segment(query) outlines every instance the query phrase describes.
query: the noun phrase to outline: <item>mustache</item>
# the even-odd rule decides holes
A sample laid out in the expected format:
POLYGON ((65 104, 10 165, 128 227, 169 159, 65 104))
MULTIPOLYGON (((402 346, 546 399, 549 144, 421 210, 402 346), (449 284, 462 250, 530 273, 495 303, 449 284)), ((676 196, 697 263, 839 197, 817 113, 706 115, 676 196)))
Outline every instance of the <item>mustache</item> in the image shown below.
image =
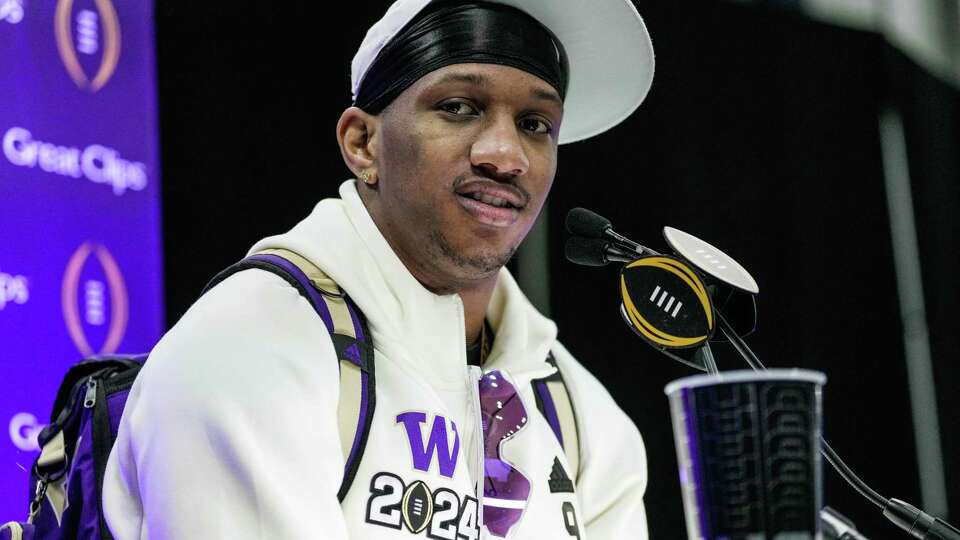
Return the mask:
POLYGON ((532 198, 529 192, 521 183, 515 175, 505 176, 492 175, 488 171, 479 168, 475 168, 471 173, 465 173, 457 176, 454 180, 452 186, 453 190, 457 190, 458 187, 471 180, 484 179, 493 181, 498 184, 508 186, 516 191, 521 196, 525 207, 532 198))

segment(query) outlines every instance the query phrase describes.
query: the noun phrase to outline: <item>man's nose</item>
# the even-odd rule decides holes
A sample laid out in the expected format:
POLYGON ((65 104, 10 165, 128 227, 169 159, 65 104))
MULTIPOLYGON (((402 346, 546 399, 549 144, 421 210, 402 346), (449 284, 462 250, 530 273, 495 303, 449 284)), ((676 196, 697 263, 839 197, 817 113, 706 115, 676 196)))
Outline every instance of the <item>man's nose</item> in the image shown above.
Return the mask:
POLYGON ((471 147, 471 161, 473 165, 487 170, 498 176, 517 176, 525 174, 530 166, 517 125, 513 118, 505 115, 498 118, 488 118, 483 130, 479 137, 471 147))

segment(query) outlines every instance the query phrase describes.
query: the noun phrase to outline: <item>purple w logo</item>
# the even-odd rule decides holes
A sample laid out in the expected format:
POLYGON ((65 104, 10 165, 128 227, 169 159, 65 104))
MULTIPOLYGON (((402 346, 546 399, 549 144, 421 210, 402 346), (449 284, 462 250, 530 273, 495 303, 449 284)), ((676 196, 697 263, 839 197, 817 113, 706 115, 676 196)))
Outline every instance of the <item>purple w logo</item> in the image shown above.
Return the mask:
POLYGON ((425 447, 422 433, 421 424, 426 423, 426 414, 422 412, 405 412, 396 417, 397 424, 403 422, 409 441, 414 467, 422 471, 428 471, 434 455, 436 452, 440 474, 449 478, 453 477, 458 457, 459 447, 459 436, 455 423, 449 421, 454 437, 454 445, 451 453, 449 449, 448 439, 446 426, 447 422, 443 416, 435 415, 428 441, 425 447))

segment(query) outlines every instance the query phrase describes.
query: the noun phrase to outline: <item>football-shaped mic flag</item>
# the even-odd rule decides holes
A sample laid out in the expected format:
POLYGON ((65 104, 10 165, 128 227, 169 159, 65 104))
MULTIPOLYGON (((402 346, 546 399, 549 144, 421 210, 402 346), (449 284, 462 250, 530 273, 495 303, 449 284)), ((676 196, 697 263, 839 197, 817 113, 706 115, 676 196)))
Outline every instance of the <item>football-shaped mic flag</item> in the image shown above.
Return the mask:
POLYGON ((701 346, 711 338, 716 328, 716 321, 713 304, 702 279, 686 262, 672 256, 657 255, 643 257, 624 266, 621 271, 622 314, 627 324, 645 340, 658 349, 685 349, 701 346))

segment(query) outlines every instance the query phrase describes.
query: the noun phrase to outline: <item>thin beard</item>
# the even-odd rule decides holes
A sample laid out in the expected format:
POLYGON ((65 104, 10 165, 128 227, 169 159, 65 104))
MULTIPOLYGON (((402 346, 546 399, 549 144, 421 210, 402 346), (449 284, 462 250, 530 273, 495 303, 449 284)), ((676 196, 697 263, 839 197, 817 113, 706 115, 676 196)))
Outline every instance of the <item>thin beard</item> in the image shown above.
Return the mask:
POLYGON ((460 269, 478 271, 481 275, 486 276, 494 273, 507 264, 511 259, 516 251, 516 247, 511 248, 509 252, 500 257, 492 256, 466 257, 454 250, 447 240, 444 234, 440 231, 432 231, 430 234, 431 243, 439 248, 440 253, 447 259, 451 261, 460 269))

